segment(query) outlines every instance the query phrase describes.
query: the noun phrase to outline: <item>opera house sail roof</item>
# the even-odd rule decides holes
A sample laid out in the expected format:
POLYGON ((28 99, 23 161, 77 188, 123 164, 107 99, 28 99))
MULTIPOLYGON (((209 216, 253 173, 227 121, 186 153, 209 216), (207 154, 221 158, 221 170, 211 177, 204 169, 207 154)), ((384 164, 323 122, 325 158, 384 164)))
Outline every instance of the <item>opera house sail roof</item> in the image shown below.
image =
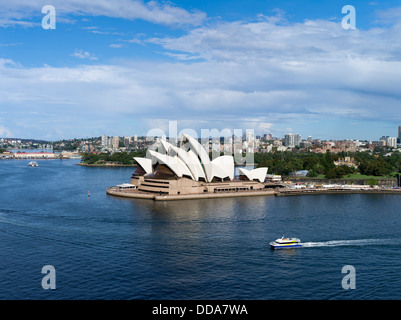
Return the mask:
MULTIPOLYGON (((234 160, 233 156, 224 155, 211 160, 208 153, 202 145, 194 138, 187 134, 183 134, 181 140, 180 147, 175 146, 163 140, 159 140, 160 143, 158 151, 148 150, 145 158, 135 157, 138 167, 133 175, 159 179, 165 179, 188 178, 194 181, 201 181, 208 182, 234 180, 234 160)), ((240 175, 243 179, 262 182, 264 181, 267 173, 267 168, 258 168, 253 170, 239 169, 240 175)))

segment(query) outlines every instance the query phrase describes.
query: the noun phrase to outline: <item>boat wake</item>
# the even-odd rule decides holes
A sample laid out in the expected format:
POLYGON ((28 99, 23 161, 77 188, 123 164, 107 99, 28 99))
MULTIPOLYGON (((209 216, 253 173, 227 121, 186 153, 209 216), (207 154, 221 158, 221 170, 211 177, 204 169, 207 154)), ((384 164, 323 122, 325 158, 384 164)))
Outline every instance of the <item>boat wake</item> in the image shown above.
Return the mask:
POLYGON ((362 239, 358 240, 335 240, 319 242, 308 242, 302 243, 302 247, 327 247, 348 246, 357 246, 380 245, 387 245, 390 243, 393 245, 400 245, 401 243, 401 239, 362 239))

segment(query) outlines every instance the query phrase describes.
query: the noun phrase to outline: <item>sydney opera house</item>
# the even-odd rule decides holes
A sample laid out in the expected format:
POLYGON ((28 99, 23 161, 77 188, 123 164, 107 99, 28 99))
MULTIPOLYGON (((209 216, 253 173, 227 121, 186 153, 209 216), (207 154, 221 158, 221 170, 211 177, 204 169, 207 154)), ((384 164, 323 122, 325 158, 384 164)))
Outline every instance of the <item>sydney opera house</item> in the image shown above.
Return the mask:
POLYGON ((234 160, 232 156, 224 155, 211 160, 208 153, 198 140, 184 133, 181 139, 180 147, 175 146, 163 140, 159 140, 160 144, 157 151, 148 150, 145 158, 134 158, 138 165, 131 178, 130 184, 126 184, 107 189, 109 194, 124 196, 144 198, 154 198, 158 196, 212 195, 227 193, 234 193, 238 194, 246 192, 264 191, 266 187, 265 180, 268 168, 259 168, 252 170, 247 170, 239 167, 239 178, 234 178, 234 160))

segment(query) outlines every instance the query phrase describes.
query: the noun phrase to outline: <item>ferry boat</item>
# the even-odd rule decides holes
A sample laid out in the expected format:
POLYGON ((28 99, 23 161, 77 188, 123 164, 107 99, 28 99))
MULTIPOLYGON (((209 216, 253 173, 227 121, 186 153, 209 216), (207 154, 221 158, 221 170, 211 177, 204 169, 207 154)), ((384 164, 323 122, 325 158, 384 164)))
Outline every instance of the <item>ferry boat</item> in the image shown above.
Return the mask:
POLYGON ((33 167, 38 167, 38 163, 36 161, 32 161, 28 163, 28 166, 33 167))
POLYGON ((291 248, 302 247, 302 245, 300 239, 296 238, 284 238, 284 236, 281 238, 277 239, 274 241, 270 242, 270 245, 272 249, 282 249, 291 248))

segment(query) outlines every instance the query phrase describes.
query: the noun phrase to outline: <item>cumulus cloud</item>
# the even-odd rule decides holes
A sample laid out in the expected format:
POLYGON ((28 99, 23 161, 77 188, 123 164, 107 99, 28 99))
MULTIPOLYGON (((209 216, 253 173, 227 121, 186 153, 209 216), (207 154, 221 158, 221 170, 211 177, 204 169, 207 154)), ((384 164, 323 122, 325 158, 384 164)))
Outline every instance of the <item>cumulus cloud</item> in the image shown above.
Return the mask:
MULTIPOLYGON (((84 65, 60 68, 53 67, 29 68, 13 65, 13 61, 0 60, 0 71, 3 76, 0 80, 0 107, 11 104, 25 109, 32 108, 39 112, 50 113, 48 108, 53 108, 60 118, 67 119, 57 127, 67 129, 72 114, 96 120, 97 127, 107 126, 106 119, 151 119, 177 120, 197 128, 256 128, 261 135, 263 130, 282 133, 289 127, 295 130, 300 125, 315 126, 328 119, 351 119, 390 122, 401 120, 397 116, 401 99, 401 80, 400 31, 396 25, 365 30, 343 30, 340 22, 321 20, 308 20, 301 23, 291 23, 278 16, 271 18, 259 16, 256 21, 219 22, 194 28, 183 35, 175 37, 149 38, 141 37, 141 43, 151 43, 160 46, 160 51, 172 58, 172 62, 152 61, 126 61, 113 64, 84 65), (29 108, 21 103, 30 101, 29 108)), ((159 122, 148 120, 140 124, 142 131, 159 122)), ((90 59, 91 53, 80 50, 76 52, 76 57, 90 59)))
POLYGON ((306 21, 299 23, 289 23, 280 18, 251 22, 238 21, 232 22, 223 22, 193 29, 185 36, 147 39, 150 43, 158 44, 178 57, 185 56, 201 57, 208 62, 200 65, 214 65, 215 72, 210 76, 200 70, 195 74, 211 83, 209 90, 193 92, 183 91, 181 95, 191 95, 194 99, 193 105, 198 101, 207 107, 210 101, 221 108, 242 104, 245 110, 260 113, 298 112, 304 116, 321 115, 345 116, 368 118, 383 117, 382 108, 388 108, 389 115, 395 112, 401 97, 398 89, 401 81, 398 75, 401 69, 401 48, 399 40, 401 33, 397 25, 387 28, 375 28, 367 30, 343 30, 339 22, 322 20, 306 21))

